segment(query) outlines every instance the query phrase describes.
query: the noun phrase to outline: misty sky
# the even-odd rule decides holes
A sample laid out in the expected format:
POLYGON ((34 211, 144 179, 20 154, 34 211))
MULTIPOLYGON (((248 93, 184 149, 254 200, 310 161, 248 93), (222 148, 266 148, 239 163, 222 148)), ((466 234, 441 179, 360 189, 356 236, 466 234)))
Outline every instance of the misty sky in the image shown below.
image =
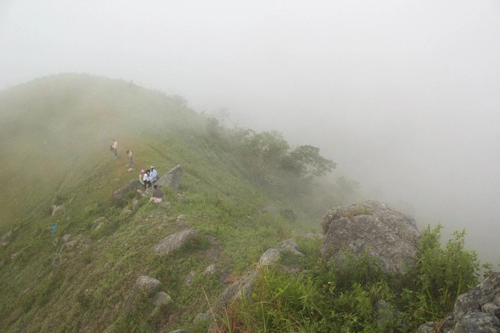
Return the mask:
POLYGON ((339 164, 336 174, 359 180, 365 195, 376 187, 383 191, 385 200, 403 200, 415 205, 419 225, 442 223, 452 230, 466 228, 472 246, 489 257, 500 258, 500 130, 500 1, 427 1, 382 0, 378 1, 188 1, 138 1, 48 0, 42 1, 0 0, 0 90, 43 76, 63 72, 86 73, 129 80, 146 87, 184 96, 196 111, 214 112, 225 107, 240 125, 258 130, 279 130, 292 143, 320 146, 323 155, 339 164), (478 244, 488 244, 487 250, 478 244))

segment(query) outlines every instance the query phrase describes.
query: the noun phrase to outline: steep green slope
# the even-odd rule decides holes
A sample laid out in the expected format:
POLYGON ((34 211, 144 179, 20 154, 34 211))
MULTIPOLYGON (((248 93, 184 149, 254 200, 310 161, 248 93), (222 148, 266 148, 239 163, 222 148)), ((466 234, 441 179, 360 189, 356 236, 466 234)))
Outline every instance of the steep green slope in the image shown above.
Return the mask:
POLYGON ((104 330, 154 332, 161 328, 191 327, 206 332, 206 326, 193 327, 192 320, 197 313, 206 311, 229 282, 237 278, 256 262, 263 252, 310 223, 297 201, 255 182, 255 177, 231 138, 225 137, 223 131, 214 133, 209 120, 188 108, 182 98, 144 89, 126 82, 83 75, 61 75, 42 79, 0 93, 0 165, 2 192, 0 196, 0 237, 4 235, 4 244, 0 248, 0 331, 8 332, 99 332, 104 330), (114 202, 113 192, 137 177, 137 169, 155 165, 161 175, 177 164, 182 164, 184 173, 179 193, 191 197, 188 201, 179 200, 175 193, 167 191, 169 206, 152 205, 144 198, 140 200, 140 207, 130 215, 123 215, 124 204, 114 202), (152 317, 124 315, 123 305, 137 277, 147 274, 161 281, 174 302, 152 317), (197 229, 202 241, 185 247, 176 255, 164 258, 155 255, 152 248, 163 238, 188 226, 197 229), (294 222, 271 214, 262 214, 260 209, 272 203, 280 209, 292 210, 300 218, 294 222), (214 262, 225 280, 215 276, 201 276, 201 272, 214 262), (127 173, 126 149, 134 151, 136 171, 127 173), (49 208, 52 203, 65 205, 67 211, 62 215, 50 216, 49 208), (61 250, 66 233, 77 243, 74 251, 61 250), (115 160, 108 147, 115 137, 119 143, 119 157, 115 160), (185 278, 192 269, 198 274, 191 287, 182 285, 185 278), (96 231, 94 222, 104 216, 109 222, 96 231), (62 264, 54 265, 59 253, 62 264))

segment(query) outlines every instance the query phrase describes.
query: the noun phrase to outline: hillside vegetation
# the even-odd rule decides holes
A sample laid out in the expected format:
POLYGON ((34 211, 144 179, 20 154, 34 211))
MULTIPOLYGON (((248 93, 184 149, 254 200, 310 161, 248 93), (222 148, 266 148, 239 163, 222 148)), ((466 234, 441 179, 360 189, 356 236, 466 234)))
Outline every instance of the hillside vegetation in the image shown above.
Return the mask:
POLYGON ((395 277, 387 276, 378 270, 373 257, 353 258, 340 268, 319 259, 320 240, 299 237, 307 232, 317 232, 322 214, 355 192, 356 182, 340 178, 335 186, 317 181, 335 169, 335 163, 321 156, 318 148, 307 145, 291 147, 278 131, 257 133, 248 128, 224 128, 221 118, 194 112, 181 97, 145 89, 131 83, 85 75, 68 74, 39 79, 0 93, 0 184, 3 190, 0 194, 0 238, 0 332, 166 332, 185 327, 195 332, 207 332, 211 320, 218 319, 213 332, 286 332, 290 331, 339 332, 410 332, 424 322, 441 318, 450 310, 457 295, 478 282, 479 263, 474 253, 463 248, 463 234, 458 234, 442 249, 439 240, 439 228, 426 230, 421 242, 418 262, 407 274, 395 277), (232 305, 223 313, 210 312, 227 285, 247 275, 266 250, 296 235, 304 257, 281 257, 282 263, 300 267, 302 273, 293 275, 278 269, 266 269, 257 279, 252 296, 232 305), (124 209, 132 208, 133 192, 126 203, 115 201, 112 193, 138 177, 138 170, 154 165, 161 175, 178 164, 183 168, 182 182, 178 192, 163 188, 168 205, 154 205, 143 197, 131 214, 123 214, 124 209), (160 281, 173 301, 151 314, 147 300, 131 312, 124 311, 124 306, 138 276, 150 276, 160 281), (201 234, 199 242, 189 242, 173 255, 162 257, 153 252, 160 240, 187 227, 195 229, 201 234), (375 304, 381 298, 401 311, 397 318, 377 320, 375 304), (135 170, 128 172, 127 149, 134 151, 135 170), (51 215, 50 207, 63 204, 67 211, 61 215, 51 215), (109 147, 113 139, 118 139, 118 158, 114 159, 109 147), (217 274, 201 274, 210 264, 216 264, 217 274), (211 319, 193 322, 196 316, 208 311, 211 319), (63 244, 74 240, 75 250, 66 251, 63 244), (97 229, 95 220, 106 218, 106 222, 97 229), (194 270, 193 281, 187 286, 186 279, 194 270))

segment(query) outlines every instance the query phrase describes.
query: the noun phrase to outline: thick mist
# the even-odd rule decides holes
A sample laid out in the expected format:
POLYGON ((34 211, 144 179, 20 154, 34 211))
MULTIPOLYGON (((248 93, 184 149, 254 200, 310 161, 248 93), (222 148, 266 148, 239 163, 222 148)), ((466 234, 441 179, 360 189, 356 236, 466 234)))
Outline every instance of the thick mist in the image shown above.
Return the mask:
POLYGON ((82 72, 127 80, 146 87, 184 96, 195 110, 215 113, 224 107, 238 125, 258 130, 279 130, 291 144, 312 144, 321 148, 322 155, 339 163, 333 177, 343 176, 359 181, 364 196, 390 202, 403 201, 415 207, 415 218, 421 227, 442 223, 446 228, 443 235, 466 228, 468 245, 490 261, 500 262, 500 205, 496 202, 500 196, 500 42, 500 3, 496 1, 430 1, 408 2, 394 1, 254 1, 231 3, 220 1, 127 1, 115 2, 50 0, 38 3, 19 0, 0 2, 0 90, 43 76, 64 72, 82 72))

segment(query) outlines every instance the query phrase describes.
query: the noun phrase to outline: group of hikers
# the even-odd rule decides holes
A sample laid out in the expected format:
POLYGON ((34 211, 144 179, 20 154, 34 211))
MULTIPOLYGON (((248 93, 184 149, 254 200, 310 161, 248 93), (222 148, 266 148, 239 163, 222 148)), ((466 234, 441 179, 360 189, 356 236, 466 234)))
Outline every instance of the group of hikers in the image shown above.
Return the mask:
MULTIPOLYGON (((155 183, 159 180, 158 174, 153 165, 147 170, 142 169, 139 175, 139 180, 142 185, 144 185, 146 190, 152 187, 154 188, 150 201, 155 202, 153 203, 158 203, 162 202, 163 194, 161 190, 155 183)), ((113 152, 115 159, 118 157, 117 150, 118 143, 114 138, 113 143, 110 147, 110 150, 113 152)), ((127 150, 127 155, 130 160, 129 166, 130 166, 129 172, 131 172, 134 165, 133 158, 133 154, 131 150, 127 150)))
POLYGON ((139 176, 139 180, 141 184, 145 186, 146 189, 152 187, 156 182, 159 178, 156 170, 153 165, 152 167, 151 165, 150 169, 144 170, 144 169, 140 172, 139 176))

